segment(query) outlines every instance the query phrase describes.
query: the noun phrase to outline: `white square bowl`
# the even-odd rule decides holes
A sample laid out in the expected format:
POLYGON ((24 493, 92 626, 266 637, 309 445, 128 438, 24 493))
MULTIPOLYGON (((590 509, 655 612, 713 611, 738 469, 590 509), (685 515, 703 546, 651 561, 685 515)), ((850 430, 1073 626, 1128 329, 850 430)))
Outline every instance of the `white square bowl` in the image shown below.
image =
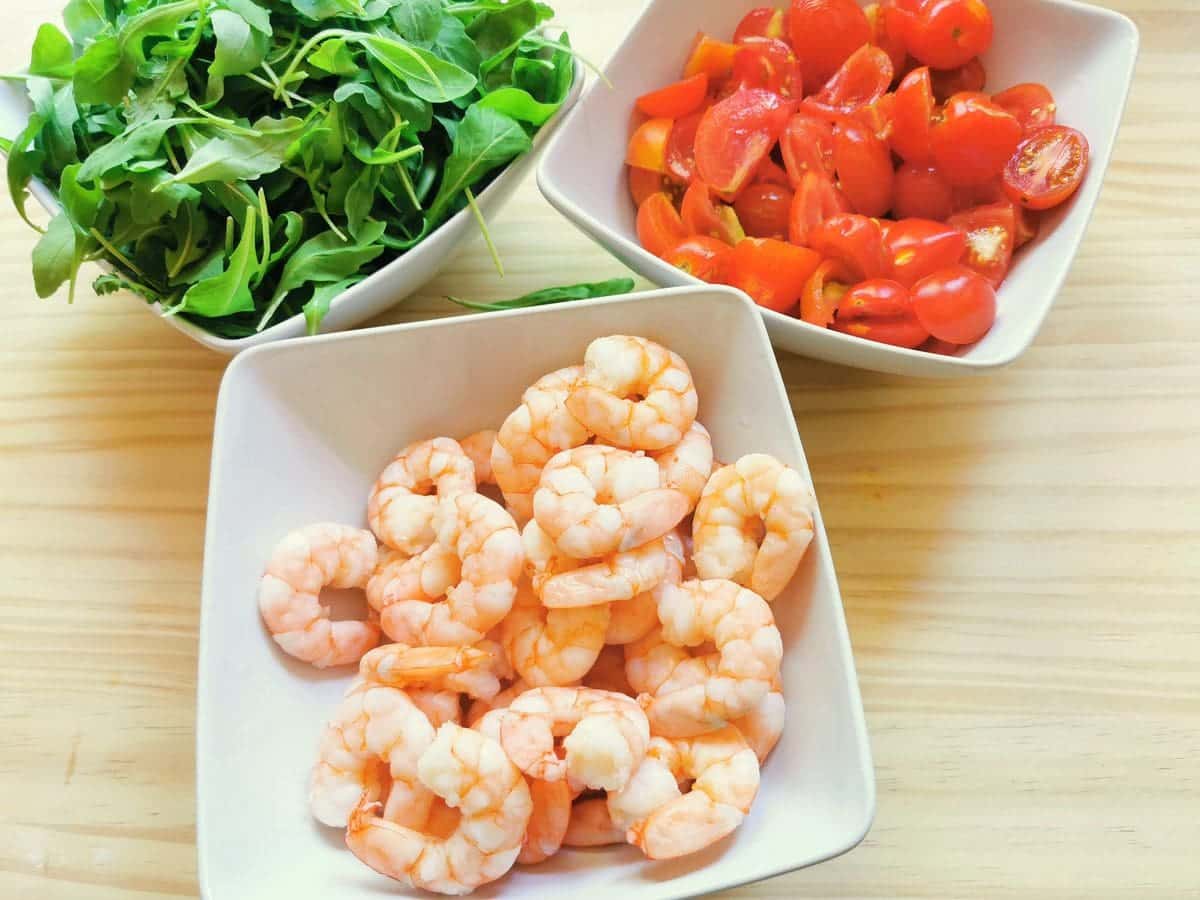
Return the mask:
MULTIPOLYGON (((469 209, 464 208, 450 218, 419 244, 334 299, 322 324, 322 331, 331 332, 350 328, 375 316, 409 296, 437 275, 449 260, 456 246, 478 226, 469 209)), ((477 197, 477 203, 485 218, 493 218, 512 195, 553 131, 580 96, 585 78, 583 66, 576 60, 574 67, 574 83, 561 108, 542 127, 534 138, 531 151, 510 163, 477 197)), ((146 309, 199 343, 221 353, 233 355, 251 347, 306 335, 307 327, 303 314, 298 314, 251 336, 235 339, 218 337, 191 321, 176 315, 164 316, 161 303, 146 304, 146 309)), ((11 139, 24 129, 32 108, 21 81, 0 81, 0 136, 11 139)), ((30 185, 31 194, 52 217, 61 208, 52 190, 36 179, 30 185)))
MULTIPOLYGON (((395 883, 370 871, 344 848, 342 832, 317 825, 307 810, 306 783, 323 723, 335 708, 353 672, 319 672, 281 655, 259 621, 255 593, 265 559, 280 536, 299 526, 324 519, 363 523, 368 488, 398 447, 420 438, 497 426, 518 402, 523 388, 546 372, 580 361, 590 340, 609 333, 640 334, 667 343, 689 362, 699 389, 702 419, 713 432, 719 458, 730 459, 751 451, 770 452, 810 477, 783 384, 761 320, 746 296, 726 288, 704 286, 529 310, 375 329, 260 347, 237 358, 226 371, 217 409, 203 582, 197 728, 198 870, 203 895, 213 900, 274 897, 352 900, 404 896, 395 883)), ((876 792, 860 696, 828 540, 818 514, 814 542, 793 584, 774 604, 786 651, 783 672, 789 721, 781 742, 764 768, 761 792, 745 824, 730 838, 704 853, 675 862, 649 863, 633 848, 563 852, 544 865, 516 871, 480 895, 588 900, 621 896, 630 900, 691 896, 787 872, 844 853, 863 839, 873 818, 876 792)))
MULTIPOLYGON (((1047 83, 1057 100, 1059 121, 1083 131, 1091 145, 1090 171, 1076 196, 1044 221, 1040 237, 1017 253, 1014 268, 999 293, 999 312, 995 326, 985 338, 957 356, 943 356, 884 345, 811 325, 787 315, 761 310, 773 343, 784 350, 850 366, 907 375, 945 377, 984 372, 1012 362, 1032 344, 1067 274, 1096 203, 1113 148, 1131 80, 1138 47, 1137 29, 1129 19, 1112 11, 1067 0, 987 0, 995 21, 995 44, 984 58, 990 90, 998 90, 1023 81, 1047 83)), ((624 160, 636 97, 678 79, 697 29, 728 40, 742 16, 763 0, 651 0, 605 68, 613 88, 596 83, 570 114, 547 150, 538 173, 539 186, 549 202, 633 270, 660 285, 695 284, 699 282, 641 248, 636 236, 634 205, 629 197, 624 160)))

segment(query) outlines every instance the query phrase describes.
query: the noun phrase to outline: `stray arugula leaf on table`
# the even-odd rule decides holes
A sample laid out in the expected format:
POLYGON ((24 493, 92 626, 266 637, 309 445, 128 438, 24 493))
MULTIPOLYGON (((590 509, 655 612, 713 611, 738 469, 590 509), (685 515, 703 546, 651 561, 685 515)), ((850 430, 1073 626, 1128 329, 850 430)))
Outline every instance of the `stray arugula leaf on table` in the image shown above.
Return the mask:
POLYGON ((632 293, 635 284, 632 278, 618 278, 599 282, 547 288, 519 297, 507 300, 484 302, 470 301, 451 296, 447 297, 448 300, 466 308, 478 311, 498 311, 528 308, 578 300, 590 299, 632 293))

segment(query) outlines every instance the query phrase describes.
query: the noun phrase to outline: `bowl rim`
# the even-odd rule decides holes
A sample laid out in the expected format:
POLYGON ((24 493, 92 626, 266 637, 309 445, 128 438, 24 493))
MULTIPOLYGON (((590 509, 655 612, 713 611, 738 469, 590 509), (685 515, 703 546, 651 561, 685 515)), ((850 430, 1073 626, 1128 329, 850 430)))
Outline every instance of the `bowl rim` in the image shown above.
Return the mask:
MULTIPOLYGON (((1101 197, 1108 168, 1119 137, 1140 51, 1140 34, 1136 23, 1128 16, 1118 11, 1074 0, 1034 0, 1039 5, 1068 9, 1077 14, 1108 20, 1124 32, 1126 41, 1131 44, 1127 64, 1121 76, 1123 87, 1115 104, 1116 124, 1111 142, 1098 154, 1093 151, 1089 167, 1090 176, 1099 179, 1100 184, 1069 248, 1070 260, 1056 277, 1046 283, 1049 299, 1032 320, 1026 339, 1003 352, 980 358, 948 356, 872 342, 875 351, 894 358, 918 361, 924 366, 942 368, 945 375, 985 374, 1010 365, 1024 354, 1036 340, 1069 274, 1101 197)), ((537 166, 536 178, 539 189, 548 202, 577 227, 599 242, 601 236, 640 260, 646 270, 662 274, 667 265, 625 234, 607 225, 571 199, 549 171, 575 120, 584 116, 590 96, 605 86, 618 57, 632 44, 654 7, 667 0, 648 0, 601 68, 605 78, 595 80, 566 117, 546 148, 537 166)), ((861 347, 863 340, 755 305, 761 317, 776 328, 811 335, 814 339, 849 348, 861 347)), ((695 285, 709 284, 691 275, 680 271, 675 277, 695 285)))
MULTIPOLYGON (((210 882, 208 835, 205 823, 202 785, 206 782, 205 768, 218 763, 205 759, 203 741, 212 729, 207 723, 209 706, 202 698, 211 677, 205 674, 213 661, 207 615, 209 587, 216 580, 216 557, 209 552, 217 533, 212 491, 226 458, 225 448, 235 439, 229 411, 231 395, 243 378, 243 370, 252 368, 261 357, 296 352, 317 345, 389 340, 400 334, 419 334, 427 330, 453 328, 463 320, 526 318, 571 314, 574 309, 628 305, 649 298, 683 298, 703 293, 741 307, 752 328, 755 342, 772 362, 771 390, 793 421, 789 436, 797 459, 801 460, 811 484, 811 471, 783 377, 758 308, 745 293, 726 286, 703 283, 697 286, 684 286, 529 308, 479 313, 289 339, 255 346, 233 358, 222 375, 214 416, 213 450, 210 466, 208 509, 205 531, 197 651, 198 664, 195 742, 197 880, 201 897, 215 898, 210 882)), ((856 848, 871 830, 877 811, 877 782, 863 698, 841 588, 818 498, 817 503, 817 524, 825 539, 819 543, 820 565, 827 567, 832 576, 832 604, 837 610, 833 623, 839 655, 847 661, 846 683, 851 697, 850 719, 858 756, 856 764, 863 790, 862 818, 839 843, 812 856, 787 861, 770 871, 715 885, 711 891, 724 890, 773 878, 836 858, 856 848)), ((659 895, 664 899, 680 896, 669 892, 659 895)))

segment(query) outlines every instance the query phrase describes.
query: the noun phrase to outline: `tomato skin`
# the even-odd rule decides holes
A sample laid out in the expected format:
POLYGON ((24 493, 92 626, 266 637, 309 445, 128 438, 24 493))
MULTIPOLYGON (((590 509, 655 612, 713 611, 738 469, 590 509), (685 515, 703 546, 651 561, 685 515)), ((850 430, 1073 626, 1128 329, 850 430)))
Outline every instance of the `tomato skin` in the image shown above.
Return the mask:
POLYGON ((1016 203, 1012 203, 1015 223, 1014 242, 1014 252, 1026 244, 1037 238, 1040 232, 1041 222, 1038 213, 1027 209, 1016 203))
POLYGON ((882 343, 909 348, 920 346, 929 338, 929 333, 916 317, 908 290, 896 281, 880 278, 861 282, 851 287, 838 304, 834 330, 882 343))
POLYGON ((913 56, 925 64, 938 69, 952 69, 966 64, 969 60, 982 54, 991 46, 993 35, 993 20, 984 0, 926 0, 918 12, 909 37, 909 49, 913 56))
POLYGON ((967 247, 962 261, 963 265, 977 272, 997 287, 1002 283, 1009 270, 1015 245, 1015 235, 1016 225, 1013 205, 1005 199, 996 203, 974 208, 950 217, 946 224, 961 231, 966 235, 967 247))
POLYGON ((805 84, 811 85, 824 84, 854 51, 871 40, 871 27, 866 16, 854 0, 792 0, 789 19, 791 43, 801 64, 805 84))
POLYGON ((742 19, 734 33, 734 43, 742 43, 745 38, 754 37, 761 37, 786 40, 788 35, 787 18, 786 10, 773 7, 761 7, 752 10, 742 19))
POLYGON ((895 95, 891 93, 886 93, 871 103, 856 110, 853 114, 853 118, 863 125, 881 141, 889 146, 894 130, 895 95))
POLYGON ((1008 200, 999 177, 988 181, 973 185, 954 186, 953 191, 953 212, 957 213, 966 211, 974 208, 1008 200))
POLYGON ((916 282, 938 270, 958 264, 966 251, 967 237, 962 231, 940 222, 922 219, 903 219, 889 226, 884 235, 884 242, 892 261, 892 277, 906 287, 912 287, 916 282))
POLYGON ((701 107, 707 95, 709 79, 707 74, 701 72, 696 75, 639 97, 635 105, 640 111, 653 118, 679 119, 692 113, 701 107))
POLYGON ((710 108, 704 115, 697 130, 695 143, 697 174, 719 194, 736 194, 745 186, 781 135, 797 105, 772 92, 748 88, 741 90, 710 108))
POLYGON ((895 17, 888 14, 892 4, 886 0, 884 3, 872 3, 863 9, 871 28, 871 43, 885 52, 891 61, 894 74, 899 74, 907 62, 908 54, 906 41, 895 17))
POLYGON ((633 167, 661 173, 666 172, 666 157, 667 147, 674 124, 671 119, 657 118, 643 123, 634 133, 628 144, 626 163, 633 167))
POLYGON ((775 162, 769 155, 760 166, 754 177, 754 183, 760 183, 771 184, 791 188, 791 180, 786 170, 775 162))
POLYGON ((931 133, 931 124, 934 111, 934 103, 929 68, 920 67, 907 74, 902 80, 895 94, 893 119, 894 125, 891 140, 892 149, 908 163, 927 164, 932 160, 931 133))
POLYGON ((780 145, 785 167, 794 189, 798 189, 806 171, 813 171, 832 177, 836 171, 833 157, 834 135, 833 126, 827 121, 809 116, 802 112, 792 117, 780 141, 780 145))
POLYGON ((805 108, 819 115, 848 115, 876 101, 885 94, 893 79, 894 68, 888 55, 880 48, 865 44, 853 52, 817 93, 805 99, 804 104, 805 108))
POLYGON ((704 112, 700 111, 675 121, 666 146, 665 157, 665 173, 679 185, 689 185, 695 177, 696 170, 695 153, 695 140, 697 131, 704 112))
POLYGON ((733 248, 727 244, 714 238, 699 236, 693 236, 683 240, 666 252, 663 258, 671 265, 698 279, 711 283, 722 283, 727 279, 733 248))
POLYGON ((639 208, 653 194, 667 191, 668 187, 662 174, 647 170, 629 166, 628 173, 630 191, 635 207, 639 208))
POLYGON ((688 233, 716 239, 733 246, 746 236, 733 208, 722 204, 718 205, 713 202, 709 187, 700 180, 695 180, 685 193, 682 201, 681 216, 683 224, 688 233))
POLYGON ((986 84, 986 70, 979 59, 975 58, 960 67, 948 70, 932 69, 930 73, 933 93, 936 101, 942 103, 955 94, 966 92, 982 92, 986 84))
POLYGON ((718 40, 700 32, 696 38, 692 52, 683 72, 686 79, 702 73, 706 74, 711 82, 718 82, 728 77, 732 70, 739 48, 734 44, 718 40))
POLYGON ((812 229, 836 215, 850 212, 849 203, 835 184, 824 174, 811 170, 805 172, 795 193, 789 217, 788 240, 799 246, 808 246, 812 229))
POLYGON ((916 317, 935 339, 957 345, 973 344, 986 335, 994 325, 996 314, 996 295, 991 283, 967 267, 955 266, 934 273, 917 283, 912 290, 913 307, 916 317))
POLYGON ((758 88, 775 92, 786 98, 798 100, 803 97, 803 77, 799 62, 787 41, 763 37, 748 37, 739 42, 740 50, 735 60, 730 81, 740 87, 758 88))
POLYGON ((894 174, 890 152, 886 144, 865 126, 855 121, 843 120, 834 130, 834 161, 841 187, 851 205, 856 211, 869 216, 882 216, 891 208, 894 188, 894 174))
POLYGON ((1021 141, 1022 129, 1016 119, 996 105, 985 95, 977 93, 961 93, 953 96, 946 102, 941 116, 931 128, 931 144, 937 169, 953 185, 970 185, 989 181, 1001 173, 1021 141))
POLYGON ((794 193, 789 187, 763 182, 756 182, 745 189, 734 205, 738 218, 747 235, 752 237, 786 239, 788 233, 790 214, 794 193))
POLYGON ((906 163, 896 171, 894 191, 893 213, 898 218, 918 218, 942 221, 949 217, 955 209, 953 188, 940 176, 935 167, 906 163))
POLYGON ((1063 126, 1050 126, 1037 131, 1022 141, 1005 168, 1003 180, 1004 191, 1013 201, 1030 210, 1045 210, 1060 205, 1073 195, 1082 183, 1088 165, 1090 150, 1086 137, 1079 131, 1063 126))
POLYGON ((808 237, 810 246, 824 257, 842 260, 859 280, 886 277, 891 277, 891 259, 884 246, 882 230, 877 220, 866 216, 854 214, 837 214, 828 218, 822 223, 810 229, 808 237))
POLYGON ((825 328, 833 322, 839 303, 855 279, 853 272, 841 260, 827 259, 822 261, 805 284, 801 298, 799 316, 805 322, 825 328))
POLYGON ((639 208, 637 218, 637 232, 639 240, 643 247, 655 256, 662 257, 670 250, 689 235, 678 212, 666 193, 657 193, 648 198, 639 208))
POLYGON ((1052 94, 1045 85, 1038 83, 1021 83, 992 96, 992 101, 1015 117, 1022 126, 1026 136, 1039 129, 1053 125, 1056 121, 1057 105, 1052 94))
POLYGON ((758 305, 779 312, 786 313, 795 307, 800 300, 805 284, 820 263, 820 257, 811 250, 774 239, 746 238, 733 249, 729 267, 728 283, 750 295, 758 305))

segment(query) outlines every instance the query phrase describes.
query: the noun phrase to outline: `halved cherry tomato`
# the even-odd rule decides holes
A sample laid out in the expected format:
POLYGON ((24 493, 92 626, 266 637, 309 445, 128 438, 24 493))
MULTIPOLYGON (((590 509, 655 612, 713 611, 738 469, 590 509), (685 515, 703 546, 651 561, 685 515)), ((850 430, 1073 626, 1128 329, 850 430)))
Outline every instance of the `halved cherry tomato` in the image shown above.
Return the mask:
POLYGON ((879 48, 865 43, 852 53, 818 92, 804 100, 805 107, 821 115, 848 115, 860 108, 874 102, 885 94, 893 79, 894 68, 888 55, 879 48))
POLYGON ((890 145, 894 130, 895 93, 885 93, 875 101, 854 111, 853 118, 865 126, 880 140, 890 145))
POLYGON ((958 213, 977 207, 1009 200, 1004 191, 1000 176, 988 181, 972 185, 962 185, 953 187, 953 212, 958 213))
POLYGON ((854 274, 843 261, 835 259, 823 260, 807 281, 802 294, 799 313, 801 320, 823 328, 832 324, 839 303, 856 279, 854 274))
POLYGON ((791 188, 791 180, 785 169, 768 156, 760 166, 755 175, 753 183, 760 183, 771 184, 791 188))
POLYGON ((1085 136, 1077 130, 1063 126, 1049 126, 1038 131, 1022 141, 1005 168, 1003 182, 1005 192, 1013 200, 1028 209, 1045 210, 1061 204, 1074 194, 1082 182, 1089 160, 1089 145, 1085 136))
POLYGON ((642 95, 637 101, 637 109, 652 117, 663 117, 671 119, 679 119, 696 111, 703 103, 707 95, 709 79, 707 73, 701 72, 696 75, 655 91, 642 95))
POLYGON ((909 37, 909 51, 922 63, 940 69, 949 69, 964 65, 972 58, 981 55, 990 47, 993 35, 993 23, 991 14, 983 0, 926 0, 918 12, 909 37))
POLYGON ((977 273, 963 266, 955 266, 935 273, 918 282, 912 290, 913 307, 917 318, 933 337, 957 345, 971 344, 985 336, 994 324, 996 313, 996 294, 991 284, 977 273))
POLYGON ((883 50, 888 56, 892 64, 894 73, 899 73, 905 65, 908 56, 906 43, 902 33, 895 25, 895 18, 890 19, 893 24, 889 26, 888 8, 891 4, 885 0, 885 3, 873 3, 863 9, 871 28, 871 43, 883 50))
POLYGON ((735 247, 730 261, 728 283, 746 292, 761 306, 780 312, 788 312, 799 302, 806 282, 819 265, 820 257, 811 250, 773 239, 746 238, 735 247))
POLYGON ((1005 199, 997 203, 978 207, 949 217, 946 224, 963 232, 967 239, 967 249, 962 261, 964 265, 984 276, 991 284, 998 287, 1007 275, 1011 262, 1015 244, 1015 216, 1012 204, 1005 199))
POLYGON ((855 50, 871 40, 871 27, 866 16, 854 0, 792 0, 789 21, 792 46, 800 60, 805 84, 812 85, 824 84, 855 50))
POLYGON ((808 246, 811 230, 833 216, 850 211, 850 206, 843 194, 828 177, 819 172, 810 170, 804 173, 794 196, 789 218, 789 241, 800 246, 808 246))
POLYGON ((920 346, 928 339, 929 333, 916 317, 908 290, 896 281, 877 277, 852 286, 838 304, 834 330, 882 343, 909 348, 920 346))
POLYGON ((898 218, 918 218, 943 221, 955 210, 953 188, 944 180, 934 167, 905 163, 895 173, 893 212, 898 218))
POLYGON ((811 228, 808 235, 808 245, 826 258, 835 258, 844 262, 861 279, 887 277, 891 271, 891 260, 884 246, 882 231, 878 221, 866 216, 854 214, 838 214, 830 217, 822 223, 811 228))
POLYGON ((892 206, 894 186, 894 174, 890 152, 886 144, 861 123, 844 119, 834 130, 834 161, 841 187, 854 210, 869 216, 883 216, 892 206))
POLYGON ((697 171, 700 177, 718 193, 735 194, 746 184, 777 141, 788 123, 796 104, 773 92, 755 89, 743 89, 712 106, 702 117, 697 131, 695 144, 697 171))
POLYGON ((704 110, 682 118, 675 122, 666 146, 665 159, 665 173, 680 185, 689 185, 694 178, 696 170, 695 153, 695 140, 700 121, 703 117, 704 110))
POLYGON ((942 103, 955 94, 965 92, 982 92, 986 84, 986 70, 979 59, 975 58, 969 61, 963 66, 947 70, 932 69, 930 73, 933 93, 936 101, 942 103))
POLYGON ((706 74, 712 83, 730 76, 739 48, 734 44, 718 40, 700 32, 697 36, 684 72, 684 77, 689 78, 701 73, 706 74))
POLYGON ((648 198, 639 208, 637 218, 637 232, 639 240, 643 247, 656 256, 663 257, 665 253, 690 235, 667 193, 657 193, 648 198))
POLYGON ((922 278, 940 269, 958 264, 963 257, 967 244, 966 235, 958 229, 940 222, 925 219, 907 218, 894 223, 887 230, 884 236, 885 245, 891 256, 893 278, 909 288, 922 278))
POLYGON ((740 42, 740 49, 732 71, 730 82, 739 87, 759 88, 775 92, 786 98, 800 99, 803 95, 803 77, 798 60, 786 41, 762 37, 747 37, 740 42))
POLYGON ((794 192, 788 187, 762 182, 757 182, 745 188, 733 206, 738 218, 747 235, 753 237, 786 239, 789 227, 790 213, 794 192))
POLYGON ((1052 94, 1045 85, 1038 83, 1021 83, 992 96, 992 101, 1015 117, 1022 126, 1026 135, 1041 128, 1055 124, 1056 118, 1057 106, 1052 94))
POLYGON ((924 352, 933 354, 951 356, 957 355, 961 345, 954 344, 931 337, 928 341, 921 345, 918 349, 924 352))
POLYGON ((832 177, 835 171, 833 156, 833 126, 827 121, 799 113, 790 120, 780 142, 780 147, 787 173, 794 188, 798 188, 805 172, 812 171, 832 177))
POLYGON ((997 106, 985 95, 977 93, 961 93, 953 96, 946 103, 941 116, 932 127, 931 144, 938 171, 952 184, 975 184, 988 181, 1001 173, 1021 141, 1022 128, 1014 117, 997 106))
POLYGON ((733 246, 746 236, 734 209, 728 205, 714 203, 708 186, 697 178, 684 194, 681 211, 682 221, 688 233, 717 239, 733 246))
POLYGON ((667 146, 674 124, 671 119, 657 118, 643 123, 634 133, 629 142, 627 150, 626 163, 634 167, 661 173, 666 172, 666 160, 667 146))
POLYGON ((656 193, 669 191, 668 184, 661 173, 629 166, 628 174, 630 191, 636 207, 640 208, 643 203, 651 196, 656 193))
POLYGON ((907 74, 901 82, 895 94, 894 113, 894 126, 891 141, 892 149, 907 162, 926 164, 931 161, 932 153, 930 138, 934 104, 929 68, 920 67, 907 74))
POLYGON ((752 10, 742 19, 734 33, 734 43, 741 43, 746 37, 762 37, 786 40, 788 36, 787 21, 787 14, 785 10, 772 7, 762 7, 752 10))
POLYGON ((714 238, 699 236, 692 236, 679 243, 667 252, 664 257, 665 261, 688 274, 709 283, 722 283, 726 280, 733 251, 731 246, 714 238))

